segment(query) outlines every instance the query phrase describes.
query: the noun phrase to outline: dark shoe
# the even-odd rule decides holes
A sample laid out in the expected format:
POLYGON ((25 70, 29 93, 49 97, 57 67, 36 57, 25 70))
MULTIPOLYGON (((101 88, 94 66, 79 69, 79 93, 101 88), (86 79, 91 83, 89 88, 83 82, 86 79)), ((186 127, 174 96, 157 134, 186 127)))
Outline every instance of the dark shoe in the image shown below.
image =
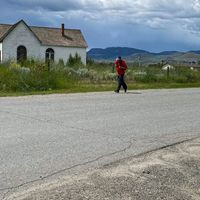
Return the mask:
POLYGON ((124 89, 125 94, 127 91, 127 89, 124 89))
POLYGON ((119 93, 119 91, 117 90, 113 91, 116 93, 119 93))

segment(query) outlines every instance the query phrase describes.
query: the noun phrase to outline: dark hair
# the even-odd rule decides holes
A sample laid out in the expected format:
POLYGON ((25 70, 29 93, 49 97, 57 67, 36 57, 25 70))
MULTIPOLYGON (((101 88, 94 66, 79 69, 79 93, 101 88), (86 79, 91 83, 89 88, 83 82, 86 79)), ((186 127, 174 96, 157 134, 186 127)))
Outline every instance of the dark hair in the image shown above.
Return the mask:
POLYGON ((121 60, 122 59, 121 56, 118 56, 118 59, 121 60))

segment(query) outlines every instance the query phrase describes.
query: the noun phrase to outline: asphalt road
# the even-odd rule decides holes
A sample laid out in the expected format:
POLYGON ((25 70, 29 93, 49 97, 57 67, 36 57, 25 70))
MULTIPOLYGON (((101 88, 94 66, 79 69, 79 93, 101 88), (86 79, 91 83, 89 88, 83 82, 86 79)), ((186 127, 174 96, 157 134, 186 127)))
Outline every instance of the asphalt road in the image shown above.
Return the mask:
POLYGON ((200 89, 179 89, 177 90, 162 90, 132 91, 126 94, 115 94, 111 92, 99 93, 59 95, 16 97, 0 98, 0 199, 9 193, 35 185, 55 179, 61 178, 66 175, 90 170, 118 160, 124 158, 142 153, 171 144, 200 136, 200 89))

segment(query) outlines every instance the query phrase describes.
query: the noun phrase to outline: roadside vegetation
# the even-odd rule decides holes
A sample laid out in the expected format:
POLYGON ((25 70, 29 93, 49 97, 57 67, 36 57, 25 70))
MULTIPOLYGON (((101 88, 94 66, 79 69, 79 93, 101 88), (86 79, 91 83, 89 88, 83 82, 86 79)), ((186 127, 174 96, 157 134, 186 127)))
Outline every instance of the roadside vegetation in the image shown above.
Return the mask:
MULTIPOLYGON (((0 96, 35 94, 64 93, 71 92, 109 91, 112 90, 116 87, 116 75, 114 65, 113 63, 96 63, 89 59, 86 66, 81 63, 80 57, 76 55, 75 57, 70 57, 67 63, 65 63, 61 60, 57 63, 47 63, 37 60, 27 60, 20 63, 16 63, 12 61, 0 64, 0 96)), ((129 63, 129 68, 126 74, 126 80, 130 89, 166 88, 198 87, 200 86, 200 68, 192 69, 188 67, 184 67, 178 66, 171 70, 166 71, 159 65, 152 65, 148 67, 139 67, 129 63)))

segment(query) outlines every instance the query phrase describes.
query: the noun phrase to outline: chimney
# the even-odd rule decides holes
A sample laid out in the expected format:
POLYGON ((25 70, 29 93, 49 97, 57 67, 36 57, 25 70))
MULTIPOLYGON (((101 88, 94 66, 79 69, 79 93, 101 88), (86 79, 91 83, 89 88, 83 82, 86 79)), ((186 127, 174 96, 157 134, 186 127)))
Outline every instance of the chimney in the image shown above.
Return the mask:
POLYGON ((64 33, 65 25, 63 23, 61 26, 61 30, 62 36, 66 35, 64 33))

